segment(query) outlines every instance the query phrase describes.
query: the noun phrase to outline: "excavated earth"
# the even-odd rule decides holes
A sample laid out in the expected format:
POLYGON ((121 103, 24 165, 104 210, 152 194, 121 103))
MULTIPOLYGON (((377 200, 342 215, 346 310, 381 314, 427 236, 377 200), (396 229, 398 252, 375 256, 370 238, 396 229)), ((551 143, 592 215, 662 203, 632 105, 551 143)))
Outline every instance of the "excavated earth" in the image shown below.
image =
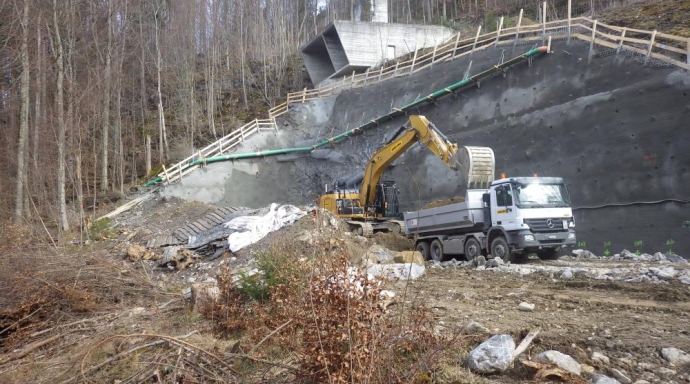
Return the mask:
MULTIPOLYGON (((596 372, 613 377, 612 368, 632 379, 661 383, 690 382, 689 367, 673 367, 660 355, 661 348, 673 347, 690 352, 690 285, 688 280, 670 279, 647 279, 643 282, 628 282, 582 271, 595 270, 620 271, 671 267, 681 276, 690 277, 690 264, 681 259, 660 262, 574 257, 565 256, 553 262, 530 258, 517 265, 490 269, 452 260, 441 263, 427 263, 425 275, 417 280, 389 282, 387 287, 397 293, 389 311, 404 310, 418 304, 426 305, 434 314, 434 327, 437 333, 451 335, 458 332, 471 322, 481 323, 487 330, 471 336, 469 343, 474 346, 496 334, 509 333, 517 343, 530 331, 541 330, 523 358, 532 358, 541 351, 554 349, 571 356, 579 362, 593 367, 596 372), (592 360, 592 352, 601 352, 609 358, 609 364, 592 360), (523 302, 535 304, 534 310, 525 312, 517 308, 523 302), (572 276, 564 277, 565 270, 573 271, 572 276)), ((154 280, 180 288, 213 278, 221 266, 229 264, 244 271, 253 267, 256 254, 299 249, 305 257, 315 252, 345 253, 356 266, 372 243, 396 251, 413 249, 413 240, 390 234, 379 234, 367 239, 348 233, 337 219, 326 212, 303 206, 310 213, 292 225, 271 233, 266 238, 236 253, 211 262, 201 258, 185 270, 158 267, 151 261, 151 273, 154 280)), ((175 199, 157 197, 115 218, 118 225, 130 234, 130 243, 144 244, 153 233, 164 234, 189 221, 198 219, 215 207, 175 199)), ((518 362, 511 370, 499 375, 481 376, 470 373, 464 365, 464 356, 445 356, 439 360, 442 370, 437 378, 442 382, 476 382, 509 383, 534 382, 534 372, 518 362)))

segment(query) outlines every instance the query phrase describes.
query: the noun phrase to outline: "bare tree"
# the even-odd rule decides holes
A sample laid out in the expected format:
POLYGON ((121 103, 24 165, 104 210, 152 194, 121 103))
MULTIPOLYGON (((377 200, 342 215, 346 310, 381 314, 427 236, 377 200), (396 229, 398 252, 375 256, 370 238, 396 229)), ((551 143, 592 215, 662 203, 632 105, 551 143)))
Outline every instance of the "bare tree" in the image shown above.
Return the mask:
POLYGON ((64 90, 63 85, 65 74, 64 52, 57 13, 57 0, 53 0, 53 19, 55 40, 55 44, 57 48, 56 56, 57 72, 57 93, 56 98, 58 121, 58 192, 57 201, 58 199, 58 221, 62 231, 69 231, 69 225, 67 218, 65 184, 66 147, 65 149, 66 135, 66 126, 64 110, 64 90))
POLYGON ((27 170, 25 161, 26 157, 29 116, 30 101, 29 96, 29 82, 30 77, 29 68, 30 66, 28 52, 29 18, 29 1, 25 0, 24 5, 21 22, 22 31, 21 44, 21 64, 22 68, 21 77, 21 96, 20 125, 19 138, 17 154, 17 171, 16 194, 14 217, 15 223, 22 222, 23 216, 24 192, 27 187, 27 170))

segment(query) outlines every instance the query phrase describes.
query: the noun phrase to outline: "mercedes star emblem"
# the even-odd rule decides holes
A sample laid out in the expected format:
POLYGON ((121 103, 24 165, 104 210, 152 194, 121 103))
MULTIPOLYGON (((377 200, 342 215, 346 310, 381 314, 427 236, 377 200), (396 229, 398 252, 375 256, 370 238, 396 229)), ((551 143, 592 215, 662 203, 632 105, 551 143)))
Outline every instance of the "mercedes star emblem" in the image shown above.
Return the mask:
POLYGON ((554 228, 554 224, 552 219, 547 219, 546 223, 548 228, 550 228, 550 229, 554 228))

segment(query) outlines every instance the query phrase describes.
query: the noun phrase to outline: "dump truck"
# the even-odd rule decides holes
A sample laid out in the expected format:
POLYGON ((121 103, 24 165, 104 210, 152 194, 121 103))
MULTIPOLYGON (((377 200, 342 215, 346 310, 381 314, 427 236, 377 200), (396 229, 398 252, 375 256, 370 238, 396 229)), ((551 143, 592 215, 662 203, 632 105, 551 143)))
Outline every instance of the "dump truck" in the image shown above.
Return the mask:
POLYGON ((363 174, 342 178, 336 182, 333 189, 324 193, 319 199, 319 206, 333 213, 345 221, 353 232, 366 237, 378 231, 400 233, 405 230, 400 209, 399 189, 394 181, 382 180, 383 173, 395 160, 416 143, 429 150, 451 169, 460 170, 476 179, 481 177, 475 173, 484 172, 482 162, 477 160, 489 153, 493 156, 490 148, 478 147, 463 147, 463 151, 458 151, 458 146, 450 140, 423 115, 411 115, 407 124, 401 127, 387 143, 374 152, 367 164, 363 174))
POLYGON ((479 255, 498 257, 507 262, 535 253, 542 259, 556 259, 562 248, 575 246, 576 242, 575 225, 567 186, 561 177, 506 177, 502 174, 499 180, 493 180, 495 162, 492 151, 490 160, 483 159, 486 173, 479 179, 468 177, 464 202, 403 213, 406 237, 415 239, 415 248, 428 260, 441 260, 448 256, 463 256, 470 261, 479 255))

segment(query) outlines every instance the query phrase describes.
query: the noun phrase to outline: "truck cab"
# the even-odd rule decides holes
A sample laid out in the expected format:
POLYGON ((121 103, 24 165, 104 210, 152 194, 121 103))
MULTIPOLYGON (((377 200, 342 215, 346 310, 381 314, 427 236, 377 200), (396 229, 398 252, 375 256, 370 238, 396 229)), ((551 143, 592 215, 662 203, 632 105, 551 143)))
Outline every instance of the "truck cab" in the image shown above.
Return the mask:
POLYGON ((540 258, 549 259, 557 257, 561 247, 573 246, 576 242, 575 227, 568 190, 562 178, 554 177, 512 177, 493 181, 489 189, 482 197, 484 204, 484 218, 487 247, 493 255, 501 257, 514 253, 536 253, 540 258))

